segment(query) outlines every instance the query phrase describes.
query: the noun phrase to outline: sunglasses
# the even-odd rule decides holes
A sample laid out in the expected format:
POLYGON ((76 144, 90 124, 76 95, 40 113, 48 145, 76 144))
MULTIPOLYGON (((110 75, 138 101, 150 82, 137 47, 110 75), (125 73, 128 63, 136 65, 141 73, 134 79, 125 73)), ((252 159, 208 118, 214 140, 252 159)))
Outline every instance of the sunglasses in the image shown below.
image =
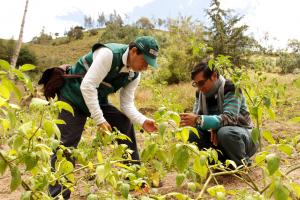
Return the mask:
POLYGON ((197 82, 193 82, 192 85, 194 87, 203 87, 208 79, 204 79, 206 80, 202 80, 197 82))

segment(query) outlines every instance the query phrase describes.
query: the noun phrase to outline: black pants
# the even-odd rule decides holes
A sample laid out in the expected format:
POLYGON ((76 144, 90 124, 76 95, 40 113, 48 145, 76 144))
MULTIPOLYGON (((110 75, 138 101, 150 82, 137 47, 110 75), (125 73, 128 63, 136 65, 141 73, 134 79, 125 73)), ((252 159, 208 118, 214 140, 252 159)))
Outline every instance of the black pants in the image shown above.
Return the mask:
MULTIPOLYGON (((74 116, 70 113, 64 110, 59 114, 58 118, 64 120, 67 124, 57 125, 61 133, 61 142, 64 146, 69 147, 77 147, 80 141, 86 120, 88 116, 77 109, 69 102, 63 99, 60 99, 68 103, 73 107, 74 111, 74 116)), ((111 126, 112 128, 115 127, 122 133, 126 135, 130 138, 132 142, 125 140, 118 140, 118 144, 126 144, 133 152, 131 156, 133 160, 139 160, 139 156, 137 147, 135 134, 133 126, 128 117, 126 116, 120 111, 111 104, 108 104, 100 106, 103 112, 104 117, 111 126)), ((64 189, 61 185, 57 184, 53 186, 49 185, 49 191, 52 197, 54 197, 60 193, 64 189)), ((55 171, 56 154, 55 151, 51 158, 51 166, 53 171, 55 171)), ((71 193, 69 189, 62 193, 65 199, 69 199, 71 193)), ((75 164, 75 161, 68 158, 66 158, 74 164, 75 164)))
POLYGON ((214 146, 210 140, 210 132, 205 130, 199 129, 198 130, 200 137, 199 139, 194 133, 190 133, 189 138, 189 142, 195 142, 200 150, 206 148, 213 148, 221 151, 223 153, 218 152, 219 159, 222 163, 227 159, 233 160, 237 165, 242 165, 244 164, 251 165, 252 161, 251 161, 250 157, 254 155, 258 148, 258 144, 254 144, 251 137, 251 129, 247 129, 242 127, 234 126, 227 126, 219 128, 217 132, 217 136, 218 146, 214 146))

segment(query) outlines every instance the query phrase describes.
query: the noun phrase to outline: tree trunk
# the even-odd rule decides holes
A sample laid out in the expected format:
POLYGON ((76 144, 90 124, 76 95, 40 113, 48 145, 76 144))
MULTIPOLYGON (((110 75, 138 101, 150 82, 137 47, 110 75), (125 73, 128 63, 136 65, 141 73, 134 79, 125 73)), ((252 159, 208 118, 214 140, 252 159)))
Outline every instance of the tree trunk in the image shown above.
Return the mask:
POLYGON ((29 0, 26 0, 25 8, 23 16, 22 23, 20 29, 19 38, 16 45, 16 50, 15 48, 14 54, 11 59, 11 67, 13 70, 16 66, 17 61, 21 47, 22 44, 23 32, 27 10, 29 0))

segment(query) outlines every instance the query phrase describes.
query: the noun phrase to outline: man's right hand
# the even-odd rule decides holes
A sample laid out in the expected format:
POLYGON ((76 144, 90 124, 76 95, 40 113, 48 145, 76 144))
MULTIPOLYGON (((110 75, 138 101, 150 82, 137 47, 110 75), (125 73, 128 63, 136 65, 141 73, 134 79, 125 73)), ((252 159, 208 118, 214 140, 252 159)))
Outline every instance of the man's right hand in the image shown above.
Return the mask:
POLYGON ((112 132, 112 128, 109 123, 105 121, 105 122, 98 124, 98 126, 99 130, 104 131, 108 131, 112 132))

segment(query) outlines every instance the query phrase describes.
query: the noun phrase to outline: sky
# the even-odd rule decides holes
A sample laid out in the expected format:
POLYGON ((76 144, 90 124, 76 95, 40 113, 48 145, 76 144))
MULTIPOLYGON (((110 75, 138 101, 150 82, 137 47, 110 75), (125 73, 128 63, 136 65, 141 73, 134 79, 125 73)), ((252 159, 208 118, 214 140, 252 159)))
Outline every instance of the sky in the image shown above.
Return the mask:
MULTIPOLYGON (((96 19, 99 13, 103 12, 107 16, 115 10, 121 15, 126 23, 131 23, 143 16, 150 18, 165 18, 170 17, 175 18, 180 15, 185 16, 190 16, 207 24, 207 20, 204 10, 209 7, 210 0, 115 0, 29 0, 28 13, 27 11, 23 40, 24 42, 28 42, 35 36, 39 35, 44 26, 45 32, 53 34, 57 32, 61 35, 72 26, 83 25, 85 15, 89 15, 96 19)), ((272 45, 276 48, 285 48, 287 43, 288 39, 296 39, 300 40, 300 27, 298 22, 300 18, 300 0, 287 0, 281 1, 277 0, 220 0, 222 8, 229 9, 234 9, 237 14, 244 15, 242 23, 248 24, 249 28, 247 34, 252 35, 265 46, 272 45), (267 35, 268 41, 262 39, 267 35)), ((26 0, 10 0, 2 2, 1 6, 0 19, 1 30, 0 31, 0 38, 8 39, 13 38, 17 40, 26 0)))

